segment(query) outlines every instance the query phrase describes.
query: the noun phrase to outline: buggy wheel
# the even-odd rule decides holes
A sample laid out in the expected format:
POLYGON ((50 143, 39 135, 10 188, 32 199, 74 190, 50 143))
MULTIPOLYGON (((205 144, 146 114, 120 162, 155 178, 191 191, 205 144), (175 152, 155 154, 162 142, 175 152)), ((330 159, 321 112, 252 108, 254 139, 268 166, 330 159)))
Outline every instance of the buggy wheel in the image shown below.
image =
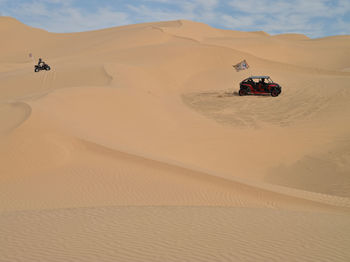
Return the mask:
POLYGON ((39 68, 36 67, 34 70, 34 72, 39 72, 40 71, 39 68))
POLYGON ((45 70, 48 71, 51 69, 50 66, 46 66, 45 70))
POLYGON ((273 89, 271 93, 272 98, 273 97, 277 97, 279 94, 278 90, 277 89, 273 89))
POLYGON ((240 89, 239 91, 239 95, 242 96, 244 96, 248 94, 246 89, 240 89))

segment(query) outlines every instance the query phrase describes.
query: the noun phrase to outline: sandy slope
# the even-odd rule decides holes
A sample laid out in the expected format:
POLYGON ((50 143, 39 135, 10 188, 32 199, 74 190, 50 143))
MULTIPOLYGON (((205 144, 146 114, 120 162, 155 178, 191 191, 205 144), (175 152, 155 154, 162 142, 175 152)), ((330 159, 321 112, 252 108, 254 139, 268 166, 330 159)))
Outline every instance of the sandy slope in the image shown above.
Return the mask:
POLYGON ((1 232, 7 236, 6 240, 0 238, 0 250, 4 261, 147 261, 288 261, 347 261, 350 255, 348 244, 350 240, 348 230, 348 215, 320 213, 308 213, 263 209, 228 207, 205 207, 115 207, 83 208, 39 211, 21 211, 3 214, 0 218, 0 222, 7 226, 1 232))
POLYGON ((271 36, 263 32, 243 32, 220 30, 189 21, 175 21, 134 25, 74 34, 53 34, 26 26, 11 18, 0 17, 0 33, 3 40, 0 58, 0 261, 238 261, 348 261, 350 257, 346 247, 350 244, 350 112, 349 99, 350 37, 344 36, 316 39, 290 34, 271 36), (240 97, 235 94, 240 80, 251 74, 268 74, 284 87, 281 97, 240 97), (30 54, 42 57, 52 66, 53 71, 34 73, 30 54), (232 64, 246 58, 252 69, 239 73, 234 72, 232 64))

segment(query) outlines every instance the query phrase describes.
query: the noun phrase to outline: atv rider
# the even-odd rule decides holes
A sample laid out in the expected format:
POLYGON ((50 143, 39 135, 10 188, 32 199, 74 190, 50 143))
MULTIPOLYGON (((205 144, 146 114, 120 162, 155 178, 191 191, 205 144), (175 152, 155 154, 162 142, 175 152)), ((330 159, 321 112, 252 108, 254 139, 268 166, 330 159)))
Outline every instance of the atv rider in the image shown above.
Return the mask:
POLYGON ((266 87, 265 78, 261 78, 261 80, 259 82, 259 87, 262 92, 263 90, 266 91, 266 87))
POLYGON ((39 58, 38 65, 39 67, 43 67, 45 64, 45 62, 41 59, 43 58, 39 58))

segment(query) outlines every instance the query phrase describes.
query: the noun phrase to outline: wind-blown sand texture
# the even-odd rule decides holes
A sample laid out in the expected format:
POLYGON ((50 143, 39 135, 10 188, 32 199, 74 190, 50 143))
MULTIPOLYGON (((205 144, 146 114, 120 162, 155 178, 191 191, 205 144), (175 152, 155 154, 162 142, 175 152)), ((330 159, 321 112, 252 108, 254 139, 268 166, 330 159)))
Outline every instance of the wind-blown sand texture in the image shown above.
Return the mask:
POLYGON ((56 34, 29 27, 12 18, 0 17, 0 262, 75 261, 350 261, 350 35, 313 39, 295 34, 271 36, 263 32, 241 32, 215 29, 203 24, 187 21, 177 21, 132 25, 82 33, 56 34), (269 75, 282 86, 282 95, 276 98, 265 96, 238 97, 239 82, 250 75, 269 75), (33 66, 40 56, 53 68, 48 72, 34 73, 33 66), (245 58, 251 69, 237 73, 231 66, 245 58))

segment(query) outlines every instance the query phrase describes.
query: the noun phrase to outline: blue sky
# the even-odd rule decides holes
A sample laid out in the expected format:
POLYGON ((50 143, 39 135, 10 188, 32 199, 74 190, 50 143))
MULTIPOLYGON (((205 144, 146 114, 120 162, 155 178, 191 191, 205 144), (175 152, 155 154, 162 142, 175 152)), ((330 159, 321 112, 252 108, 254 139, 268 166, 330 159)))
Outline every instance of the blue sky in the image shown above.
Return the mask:
POLYGON ((12 16, 29 25, 45 29, 52 32, 71 32, 84 31, 129 24, 158 21, 185 19, 206 23, 214 27, 233 30, 252 31, 262 30, 271 34, 286 33, 302 33, 312 37, 319 37, 343 34, 350 34, 350 0, 137 0, 133 1, 121 0, 0 0, 0 16, 12 16))

